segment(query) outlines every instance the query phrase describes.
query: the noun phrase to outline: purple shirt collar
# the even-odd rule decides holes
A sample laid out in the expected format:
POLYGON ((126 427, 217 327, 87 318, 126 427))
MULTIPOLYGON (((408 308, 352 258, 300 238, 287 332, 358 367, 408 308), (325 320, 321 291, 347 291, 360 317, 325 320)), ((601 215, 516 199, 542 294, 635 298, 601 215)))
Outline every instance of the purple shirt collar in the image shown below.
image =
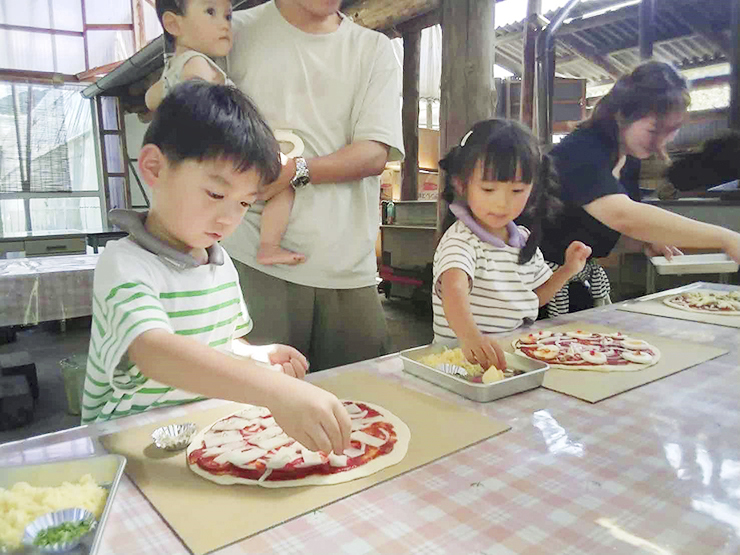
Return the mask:
MULTIPOLYGON (((506 244, 503 240, 493 234, 481 226, 475 219, 467 207, 459 203, 452 203, 450 207, 451 212, 461 221, 468 226, 473 233, 481 240, 499 248, 503 248, 506 244)), ((514 222, 509 222, 506 226, 508 233, 508 246, 516 248, 523 248, 527 240, 514 222)))

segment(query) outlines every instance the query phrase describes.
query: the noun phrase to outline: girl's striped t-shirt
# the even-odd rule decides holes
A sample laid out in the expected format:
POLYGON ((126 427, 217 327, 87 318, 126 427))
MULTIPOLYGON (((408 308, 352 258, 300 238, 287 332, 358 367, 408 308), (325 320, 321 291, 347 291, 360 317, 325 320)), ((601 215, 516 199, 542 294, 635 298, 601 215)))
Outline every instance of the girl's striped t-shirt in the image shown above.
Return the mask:
MULTIPOLYGON (((510 331, 521 326, 525 319, 536 320, 539 307, 539 300, 534 290, 546 282, 552 274, 539 249, 527 263, 519 264, 518 259, 520 248, 508 246, 498 247, 480 239, 461 221, 457 221, 444 234, 435 252, 433 267, 433 329, 436 342, 447 342, 457 339, 444 314, 440 292, 440 278, 445 271, 454 268, 462 269, 468 276, 470 285, 470 305, 474 319, 480 331, 485 334, 510 331)), ((530 231, 519 225, 521 231, 527 237, 530 231)))
POLYGON ((82 424, 103 421, 144 411, 151 408, 200 400, 201 396, 159 383, 143 375, 127 356, 127 350, 132 341, 145 331, 157 328, 188 337, 225 352, 232 352, 232 341, 250 332, 252 325, 241 291, 237 273, 230 258, 224 251, 224 265, 207 264, 194 268, 180 269, 127 238, 108 243, 96 266, 93 291, 93 315, 86 376, 82 402, 82 424))

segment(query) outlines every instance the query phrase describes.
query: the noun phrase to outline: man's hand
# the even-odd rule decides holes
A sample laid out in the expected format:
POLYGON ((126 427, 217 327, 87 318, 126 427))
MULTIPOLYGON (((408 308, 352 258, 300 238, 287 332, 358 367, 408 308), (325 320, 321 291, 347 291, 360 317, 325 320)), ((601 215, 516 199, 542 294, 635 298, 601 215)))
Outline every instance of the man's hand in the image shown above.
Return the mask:
POLYGON ((294 159, 288 158, 281 154, 280 156, 282 165, 280 174, 276 180, 268 184, 263 186, 258 196, 258 200, 267 201, 279 193, 291 187, 290 182, 296 174, 296 164, 294 159))
POLYGON ((680 256, 684 253, 674 246, 672 246, 657 244, 645 243, 644 252, 648 257, 660 256, 664 256, 668 261, 672 260, 673 256, 680 256))
POLYGON ((342 454, 344 450, 350 446, 351 420, 342 403, 332 394, 306 382, 298 380, 285 380, 285 384, 281 386, 278 397, 268 405, 278 425, 290 436, 309 449, 328 453, 332 451, 336 454, 342 454))
POLYGON ((482 368, 487 369, 492 365, 501 370, 506 368, 506 361, 504 351, 494 339, 479 332, 472 336, 464 338, 460 338, 460 345, 464 355, 468 361, 474 364, 479 364, 482 368))
POLYGON ((572 276, 583 270, 586 262, 592 252, 592 248, 579 241, 573 241, 567 248, 565 254, 564 266, 572 276))

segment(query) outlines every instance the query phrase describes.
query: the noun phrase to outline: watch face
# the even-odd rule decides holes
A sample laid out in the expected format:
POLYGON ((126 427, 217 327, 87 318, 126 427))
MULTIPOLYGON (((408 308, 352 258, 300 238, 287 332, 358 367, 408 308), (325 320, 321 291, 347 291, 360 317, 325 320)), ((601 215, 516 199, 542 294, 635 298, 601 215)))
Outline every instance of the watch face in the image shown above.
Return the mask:
POLYGON ((305 176, 295 176, 291 181, 291 185, 295 188, 299 188, 304 186, 308 184, 310 180, 309 177, 305 176))

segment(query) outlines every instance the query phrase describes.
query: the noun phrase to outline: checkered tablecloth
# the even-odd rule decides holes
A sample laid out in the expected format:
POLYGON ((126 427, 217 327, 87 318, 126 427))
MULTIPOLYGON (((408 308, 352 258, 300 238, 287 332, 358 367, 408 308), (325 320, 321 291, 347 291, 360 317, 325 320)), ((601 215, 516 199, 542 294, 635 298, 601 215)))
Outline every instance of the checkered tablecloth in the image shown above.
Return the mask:
POLYGON ((61 320, 92 314, 92 293, 94 269, 99 255, 75 255, 0 260, 0 326, 35 324, 42 321, 61 320))
MULTIPOLYGON (((474 403, 403 373, 401 360, 395 355, 353 365, 329 372, 370 371, 405 386, 450 400, 511 424, 510 431, 218 551, 222 554, 270 553, 307 554, 516 554, 737 554, 740 548, 740 377, 737 329, 616 311, 613 306, 559 318, 558 323, 574 319, 695 342, 707 342, 729 349, 731 353, 594 405, 541 388, 487 404, 474 403)), ((136 487, 125 477, 115 498, 101 554, 188 553, 136 487)), ((55 435, 0 446, 0 464, 20 464, 103 452, 96 436, 218 405, 221 401, 207 402, 153 412, 99 426, 79 428, 55 435)))

